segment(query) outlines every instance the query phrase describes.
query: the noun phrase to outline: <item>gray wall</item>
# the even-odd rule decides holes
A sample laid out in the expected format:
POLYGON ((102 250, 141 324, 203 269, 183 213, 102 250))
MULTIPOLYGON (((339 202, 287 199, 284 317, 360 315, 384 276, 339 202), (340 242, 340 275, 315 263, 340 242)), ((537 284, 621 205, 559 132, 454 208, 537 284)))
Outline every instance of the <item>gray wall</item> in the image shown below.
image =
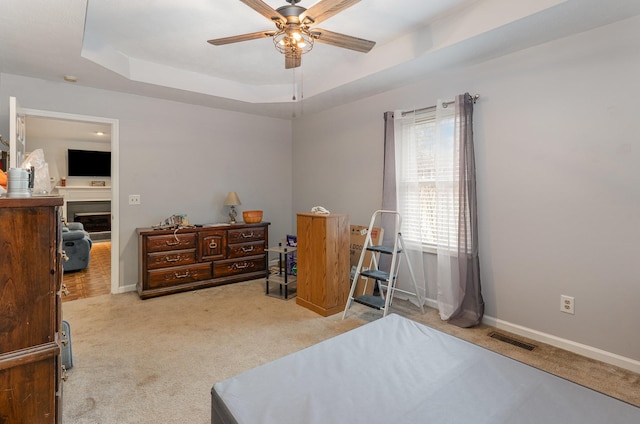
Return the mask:
MULTIPOLYGON (((640 144, 638 132, 637 101, 640 97, 640 19, 635 18, 463 69, 455 69, 426 81, 294 121, 294 212, 306 210, 318 203, 332 211, 349 213, 352 223, 367 225, 372 212, 381 206, 384 111, 435 105, 437 98, 450 99, 463 92, 482 95, 475 109, 475 126, 479 208, 481 274, 487 315, 511 326, 589 346, 640 361, 640 340, 637 327, 640 322, 640 273, 638 269, 640 230, 640 144), (575 296, 575 315, 560 313, 560 294, 575 296)), ((435 281, 429 281, 429 297, 436 298, 435 281)))
POLYGON ((137 239, 134 229, 158 224, 163 218, 176 213, 186 213, 193 224, 229 220, 223 202, 228 191, 237 191, 243 204, 237 210, 264 209, 264 221, 271 221, 270 236, 274 241, 291 232, 292 154, 292 135, 290 121, 263 117, 96 89, 5 74, 0 74, 0 85, 0 134, 8 134, 8 96, 15 96, 23 108, 119 119, 120 188, 119 193, 120 287, 135 285, 137 281, 137 239), (141 194, 141 206, 128 206, 128 194, 141 194))

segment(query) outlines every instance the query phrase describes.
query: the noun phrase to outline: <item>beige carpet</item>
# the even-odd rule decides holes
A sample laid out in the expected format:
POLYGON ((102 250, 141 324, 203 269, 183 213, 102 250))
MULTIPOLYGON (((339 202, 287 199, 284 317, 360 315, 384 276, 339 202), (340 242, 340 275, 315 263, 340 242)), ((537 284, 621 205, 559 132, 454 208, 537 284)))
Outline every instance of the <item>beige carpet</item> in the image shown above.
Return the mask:
MULTIPOLYGON (((63 415, 65 423, 210 423, 211 388, 214 383, 377 319, 381 313, 358 305, 352 307, 346 320, 342 321, 340 314, 325 318, 297 305, 294 299, 287 301, 265 296, 263 280, 247 282, 140 301, 135 293, 102 296, 65 302, 63 306, 63 316, 71 325, 74 365, 64 386, 63 415)), ((407 302, 395 301, 394 311, 526 362, 539 366, 640 406, 640 375, 586 359, 546 346, 539 346, 530 352, 488 337, 489 327, 464 330, 442 323, 433 309, 421 316, 414 306, 407 302)))

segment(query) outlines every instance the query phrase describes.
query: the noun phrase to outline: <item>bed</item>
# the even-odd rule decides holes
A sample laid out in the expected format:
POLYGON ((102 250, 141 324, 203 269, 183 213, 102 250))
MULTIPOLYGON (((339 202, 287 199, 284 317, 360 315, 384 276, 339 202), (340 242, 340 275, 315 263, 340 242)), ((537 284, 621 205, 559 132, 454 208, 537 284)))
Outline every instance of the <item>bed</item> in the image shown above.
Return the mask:
POLYGON ((640 423, 640 408, 555 376, 395 314, 390 315, 300 351, 214 384, 212 388, 212 424, 270 424, 447 423, 558 423, 569 424, 608 423, 640 423))

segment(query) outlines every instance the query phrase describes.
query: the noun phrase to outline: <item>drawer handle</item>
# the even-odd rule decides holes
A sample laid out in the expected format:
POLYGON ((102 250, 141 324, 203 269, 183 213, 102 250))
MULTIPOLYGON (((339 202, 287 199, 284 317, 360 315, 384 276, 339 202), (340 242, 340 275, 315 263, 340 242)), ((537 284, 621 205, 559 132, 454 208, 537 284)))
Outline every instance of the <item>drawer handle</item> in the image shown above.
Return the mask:
POLYGON ((252 267, 254 266, 254 264, 249 262, 244 262, 242 263, 234 263, 231 267, 232 270, 240 270, 252 267))
POLYGON ((175 242, 169 242, 168 240, 166 241, 165 242, 167 246, 174 246, 180 244, 180 242, 177 238, 175 242))
POLYGON ((254 246, 252 246, 248 248, 246 247, 242 247, 241 250, 243 253, 247 253, 252 252, 255 250, 254 246))
POLYGON ((218 244, 214 241, 213 241, 209 243, 209 248, 212 249, 216 249, 218 246, 218 244))
POLYGON ((251 238, 255 236, 254 232, 253 231, 250 233, 242 233, 241 236, 243 238, 251 238))
POLYGON ((183 274, 174 273, 175 278, 179 279, 183 279, 189 277, 190 275, 189 271, 187 271, 183 274))
POLYGON ((61 365, 61 380, 66 382, 68 379, 68 375, 66 367, 63 365, 61 365))
POLYGON ((177 262, 181 260, 182 259, 180 255, 177 255, 173 257, 167 256, 166 255, 164 259, 165 261, 166 262, 177 262))

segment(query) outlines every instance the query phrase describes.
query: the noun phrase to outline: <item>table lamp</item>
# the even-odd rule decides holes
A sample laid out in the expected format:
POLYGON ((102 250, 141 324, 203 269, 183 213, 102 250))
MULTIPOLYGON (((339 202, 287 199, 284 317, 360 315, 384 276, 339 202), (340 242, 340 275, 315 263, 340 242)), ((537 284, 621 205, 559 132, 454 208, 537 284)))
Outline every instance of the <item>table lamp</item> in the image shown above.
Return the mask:
POLYGON ((230 220, 229 223, 232 224, 236 224, 236 219, 237 213, 234 206, 241 205, 240 200, 236 192, 229 192, 225 200, 224 205, 226 206, 230 206, 229 215, 230 220))

